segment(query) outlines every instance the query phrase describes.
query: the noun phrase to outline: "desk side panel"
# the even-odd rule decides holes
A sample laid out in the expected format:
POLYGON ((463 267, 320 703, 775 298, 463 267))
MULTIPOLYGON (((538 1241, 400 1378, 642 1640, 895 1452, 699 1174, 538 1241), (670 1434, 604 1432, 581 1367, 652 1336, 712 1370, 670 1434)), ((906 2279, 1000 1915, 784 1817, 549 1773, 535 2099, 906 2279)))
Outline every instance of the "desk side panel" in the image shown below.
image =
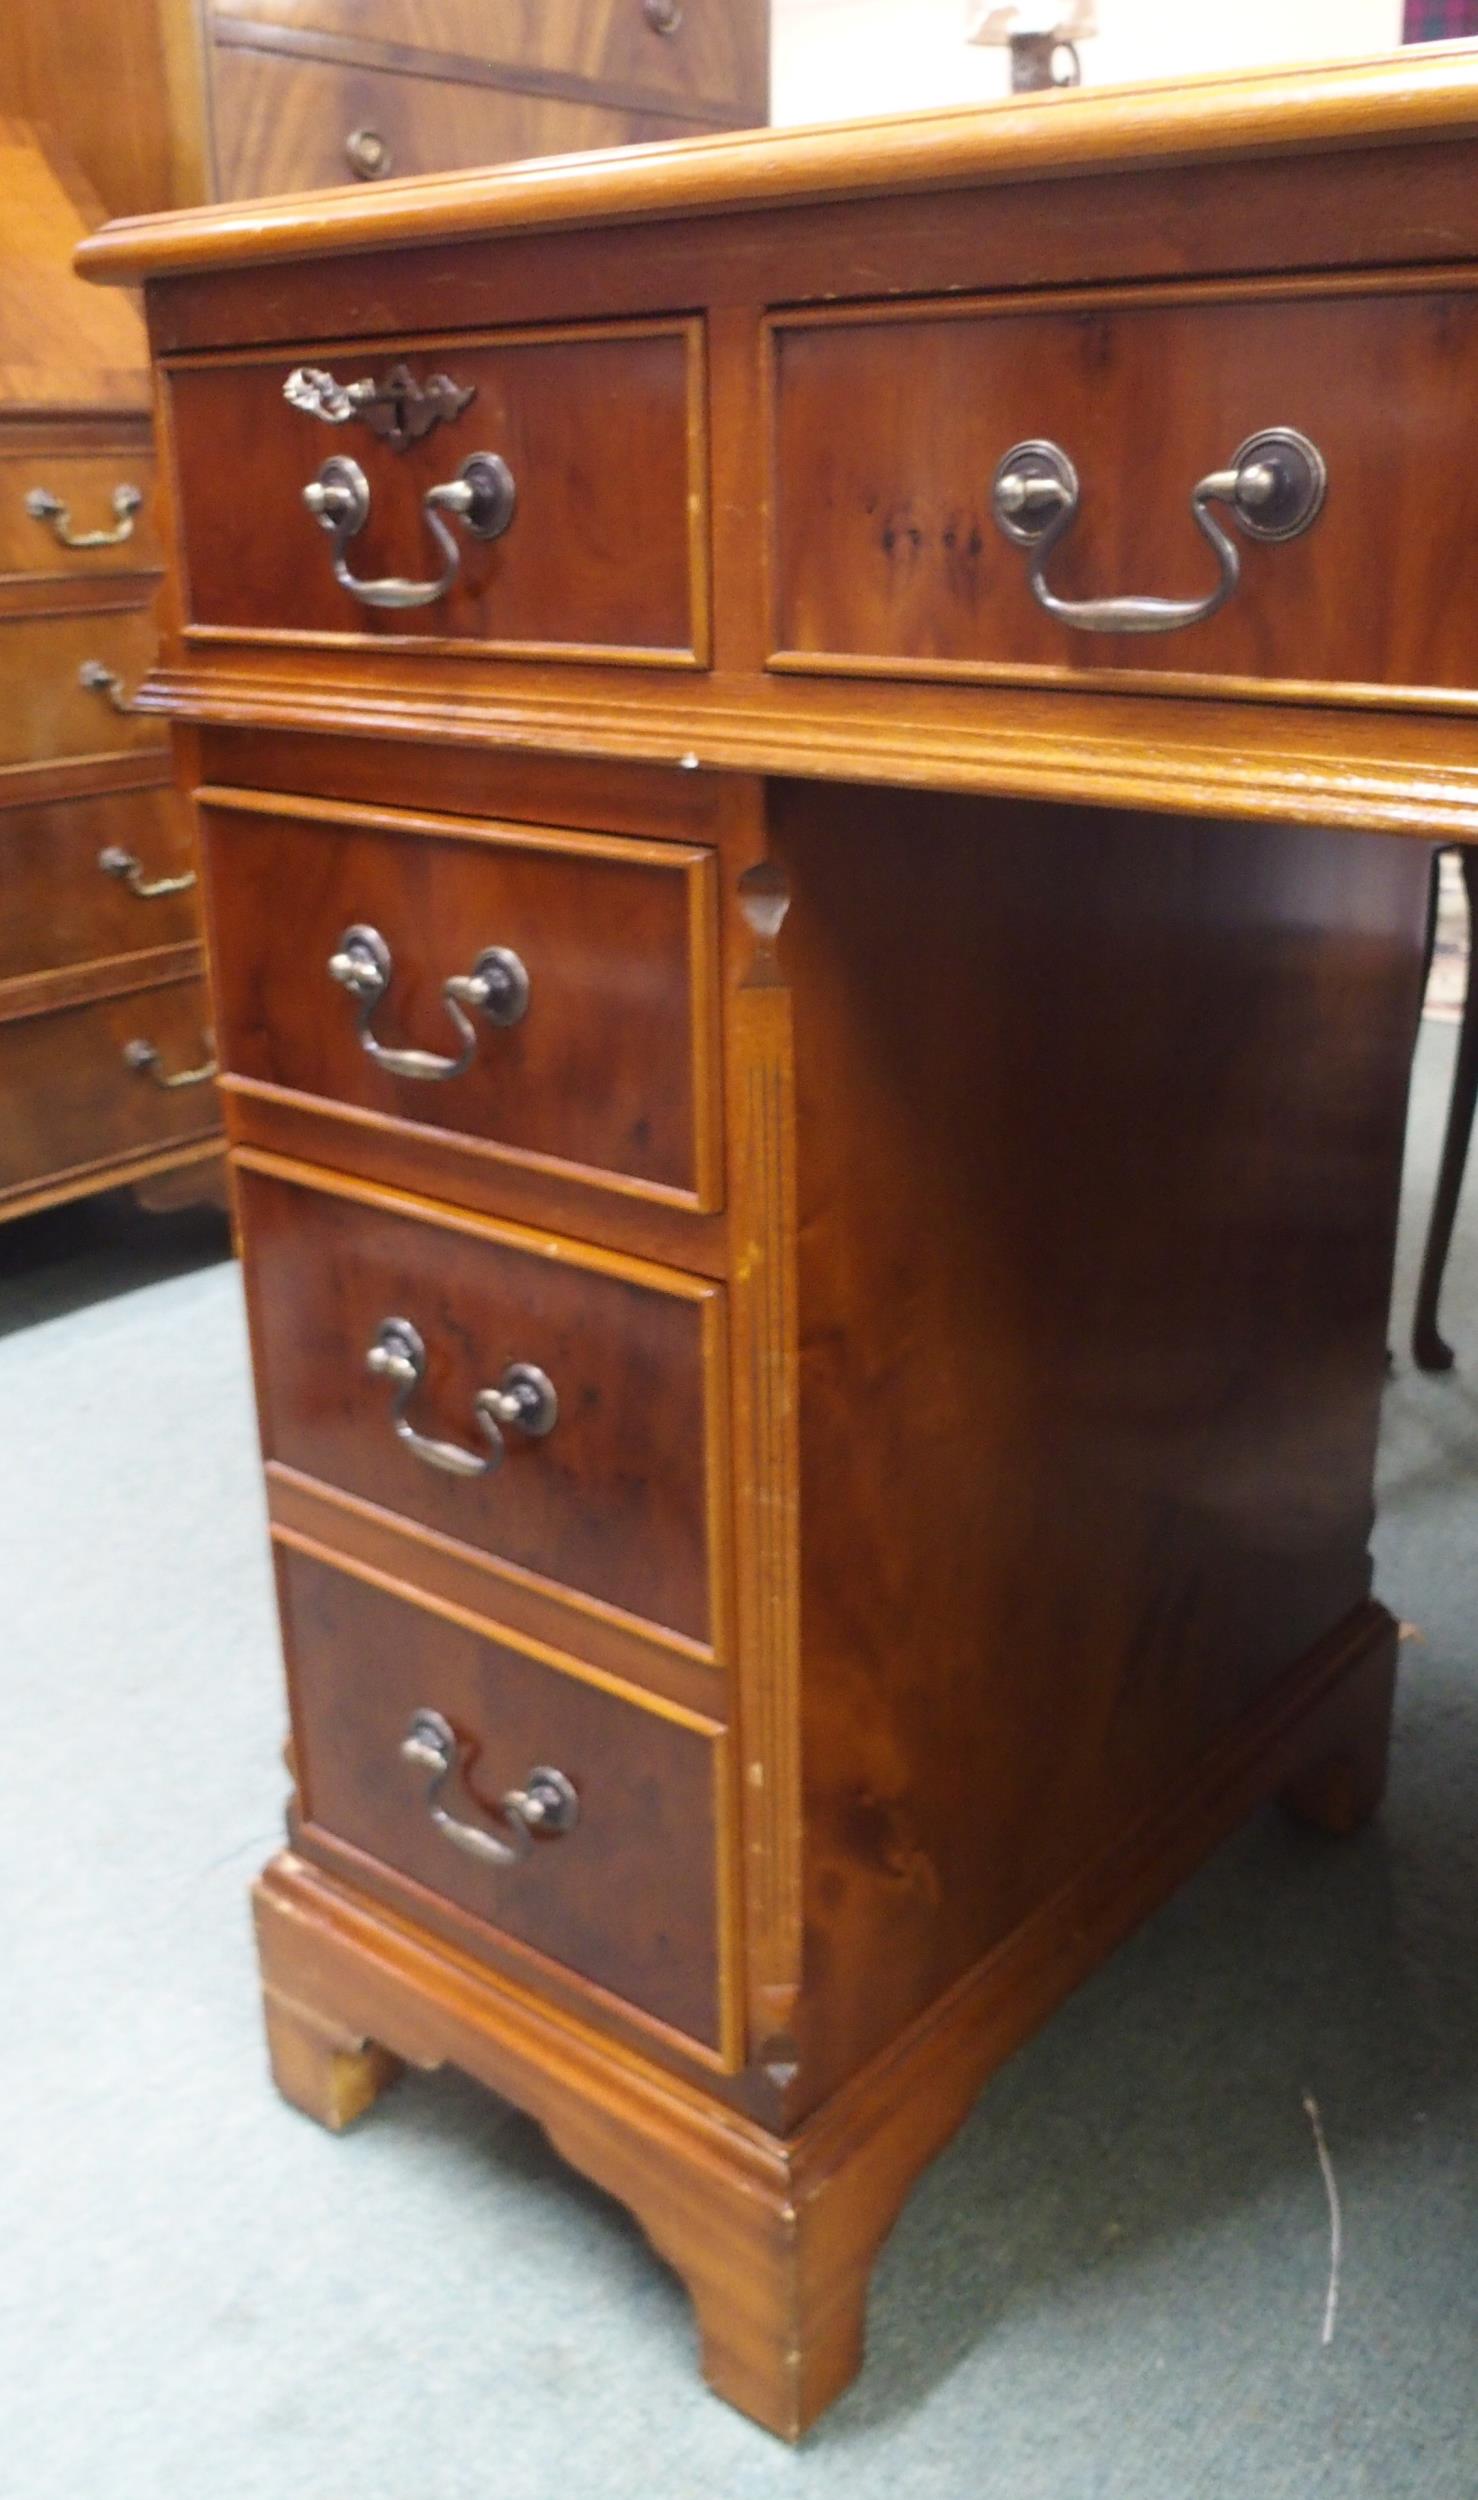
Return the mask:
POLYGON ((1422 848, 1373 836, 777 784, 770 846, 791 893, 780 949, 795 1006, 806 1977, 796 2027, 805 2104, 830 2089, 1147 1816, 1163 1817, 1209 1755, 1368 1595, 1373 1468, 1427 869, 1422 848))

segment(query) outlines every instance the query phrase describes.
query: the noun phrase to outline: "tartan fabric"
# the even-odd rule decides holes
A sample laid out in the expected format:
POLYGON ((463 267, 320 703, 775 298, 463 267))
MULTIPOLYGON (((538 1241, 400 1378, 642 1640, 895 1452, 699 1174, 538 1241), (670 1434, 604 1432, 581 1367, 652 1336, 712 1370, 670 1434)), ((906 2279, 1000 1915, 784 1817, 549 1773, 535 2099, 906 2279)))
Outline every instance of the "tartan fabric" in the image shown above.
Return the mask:
POLYGON ((1405 0, 1403 39, 1408 44, 1458 39, 1478 34, 1478 0, 1405 0))

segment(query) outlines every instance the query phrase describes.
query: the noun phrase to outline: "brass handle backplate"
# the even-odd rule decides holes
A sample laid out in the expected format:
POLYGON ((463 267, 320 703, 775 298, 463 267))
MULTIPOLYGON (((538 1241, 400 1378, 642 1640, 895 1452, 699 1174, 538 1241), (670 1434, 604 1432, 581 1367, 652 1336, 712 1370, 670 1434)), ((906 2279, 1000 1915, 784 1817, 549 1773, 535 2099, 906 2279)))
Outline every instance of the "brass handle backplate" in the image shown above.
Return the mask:
POLYGON ((212 1051, 209 1036, 202 1036, 208 1055, 201 1064, 173 1073, 165 1073, 157 1045, 144 1038, 133 1039, 124 1046, 122 1056, 130 1071, 147 1077, 162 1090, 180 1090, 209 1083, 218 1074, 218 1063, 212 1051))
POLYGON ((196 883, 195 870, 152 878, 146 875, 138 858, 121 846, 109 845, 99 853, 97 865, 101 871, 125 884, 132 895, 142 900, 156 899, 192 890, 196 883))
POLYGON ((507 464, 496 454, 476 451, 465 460, 455 479, 431 485, 422 498, 422 515, 444 561, 441 573, 432 582, 390 577, 367 580, 355 576, 348 567, 346 549, 367 523, 371 506, 370 484, 358 463, 346 455, 333 455, 303 490, 304 505, 331 539, 334 578, 362 604, 381 609, 406 610, 431 604, 447 596, 458 578, 462 553, 442 513, 457 519, 474 539, 491 542, 510 527, 516 507, 516 485, 507 464))
POLYGON ((992 503, 998 525, 1009 539, 1030 551, 1029 585, 1040 606, 1059 621, 1081 632, 1148 635, 1198 624, 1215 615, 1239 586, 1241 562, 1238 546, 1210 507, 1222 504, 1245 536, 1278 543, 1306 532, 1320 513, 1326 489, 1326 466, 1316 446, 1293 428, 1271 428, 1250 437, 1236 450, 1228 467, 1205 475, 1191 490, 1191 516, 1218 559, 1219 580, 1203 598, 1186 600, 1136 595, 1067 600, 1052 591, 1045 578, 1046 561, 1070 527, 1079 507, 1079 481, 1071 460, 1057 444, 1042 439, 1018 443, 1001 459, 992 486, 992 503))
POLYGON ((536 1838, 555 1839, 573 1830, 579 1819, 579 1799, 573 1784, 561 1770, 541 1764, 528 1772, 522 1786, 503 1792, 495 1807, 497 1829, 452 1813, 441 1801, 441 1793, 450 1781, 460 1786, 473 1812, 484 1811, 466 1789, 464 1750, 448 1720, 435 1709, 416 1710, 400 1748, 403 1761, 430 1775, 425 1804, 432 1823, 453 1845, 484 1864, 505 1869, 527 1860, 536 1838))
POLYGON ((378 930, 367 924, 355 924, 345 931, 327 965, 330 976, 357 1000, 359 1040, 374 1064, 393 1076, 421 1081, 445 1081, 461 1075, 471 1067, 479 1044, 471 1013, 502 1029, 519 1022, 529 1008, 530 978, 519 956, 510 949, 490 946, 478 955, 469 974, 449 976, 442 984, 442 996, 462 1046, 455 1057, 382 1044, 370 1029, 374 1011, 390 985, 394 964, 388 944, 378 930))
POLYGON ((425 1377, 427 1362, 425 1343, 412 1322, 392 1316, 382 1323, 364 1359, 371 1375, 391 1382, 395 1392, 390 1419, 396 1436, 417 1459, 436 1470, 462 1479, 481 1478, 496 1471, 506 1453, 505 1431, 515 1429, 530 1438, 542 1438, 552 1431, 558 1417, 558 1398, 552 1381, 538 1366, 520 1361, 507 1364, 496 1387, 480 1388, 473 1400, 473 1415, 487 1445, 482 1451, 425 1435, 410 1423, 406 1410, 425 1377))
POLYGON ((50 489, 37 487, 27 492, 24 507, 30 516, 50 527, 57 542, 73 551, 111 547, 127 541, 133 533, 134 519, 144 500, 143 493, 137 486, 125 483, 114 488, 111 499, 116 524, 113 528, 73 531, 69 504, 50 489))

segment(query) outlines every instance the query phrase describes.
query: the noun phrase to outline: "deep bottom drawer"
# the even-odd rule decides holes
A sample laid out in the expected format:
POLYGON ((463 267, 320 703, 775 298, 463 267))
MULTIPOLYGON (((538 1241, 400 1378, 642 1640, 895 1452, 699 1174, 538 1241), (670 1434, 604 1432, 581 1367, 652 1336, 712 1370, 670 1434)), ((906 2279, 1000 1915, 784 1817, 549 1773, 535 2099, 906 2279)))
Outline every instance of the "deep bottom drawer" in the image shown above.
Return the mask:
POLYGON ((54 1178, 213 1131, 217 1122, 214 1088, 205 1073, 210 1064, 209 1007, 203 982, 188 980, 0 1024, 0 1198, 54 1178), (190 1081, 171 1085, 165 1079, 183 1077, 190 1081))
POLYGON ((279 1589, 292 1704, 304 1849, 342 1843, 470 1921, 472 1929, 533 1950, 730 2064, 731 2042, 725 2016, 723 1738, 713 1724, 568 1663, 475 1632, 294 1550, 278 1548, 279 1589), (413 1720, 434 1712, 456 1748, 451 1774, 438 1781, 434 1760, 405 1754, 413 1720), (562 1798, 571 1827, 559 1830, 560 1813, 527 1837, 500 1801, 516 1790, 562 1798), (531 1773, 558 1773, 541 1789, 531 1773), (521 1853, 497 1864, 495 1851, 521 1853))

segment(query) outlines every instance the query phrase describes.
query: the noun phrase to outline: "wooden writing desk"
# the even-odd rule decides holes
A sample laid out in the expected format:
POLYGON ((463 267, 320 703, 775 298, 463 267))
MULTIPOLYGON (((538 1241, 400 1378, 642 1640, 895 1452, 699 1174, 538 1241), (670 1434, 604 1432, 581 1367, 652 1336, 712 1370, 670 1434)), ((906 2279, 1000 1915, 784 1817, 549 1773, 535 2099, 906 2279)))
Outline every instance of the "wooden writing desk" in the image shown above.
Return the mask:
POLYGON ((90 273, 146 281, 175 511, 175 611, 152 690, 198 804, 293 1718, 293 1838, 258 1890, 270 2034, 281 2088, 334 2126, 367 2105, 399 2062, 459 2065, 536 2114, 569 2159, 629 2205, 692 2290, 712 2384, 763 2423, 795 2436, 859 2366, 867 2271, 911 2183, 1009 2049, 1264 1796, 1346 1830, 1381 1793, 1395 1629, 1368 1591, 1371 1484, 1429 842, 1477 827, 1478 56, 1458 49, 1413 60, 640 151, 113 227, 82 254, 90 273))

